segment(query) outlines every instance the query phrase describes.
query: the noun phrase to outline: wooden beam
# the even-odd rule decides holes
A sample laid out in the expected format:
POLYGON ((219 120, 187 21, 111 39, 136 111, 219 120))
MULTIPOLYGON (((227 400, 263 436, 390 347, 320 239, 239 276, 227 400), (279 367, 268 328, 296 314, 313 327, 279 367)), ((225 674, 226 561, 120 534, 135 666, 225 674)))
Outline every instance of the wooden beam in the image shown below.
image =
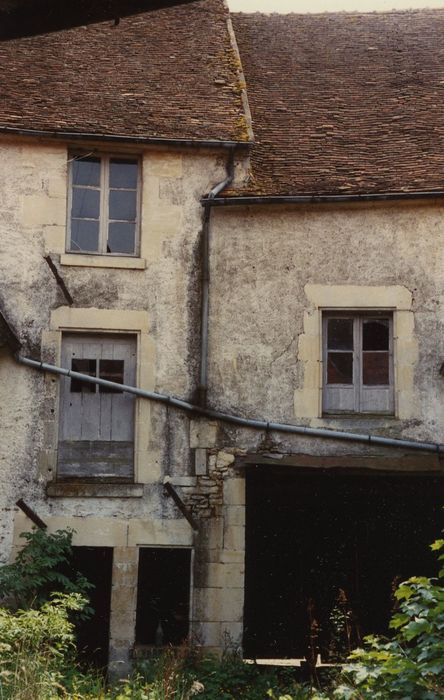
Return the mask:
POLYGON ((361 454, 353 455, 324 455, 268 453, 264 454, 251 454, 238 458, 235 467, 244 467, 249 465, 266 466, 324 469, 334 469, 369 470, 406 473, 443 473, 443 465, 440 465, 440 460, 438 454, 408 454, 397 456, 365 456, 361 454))

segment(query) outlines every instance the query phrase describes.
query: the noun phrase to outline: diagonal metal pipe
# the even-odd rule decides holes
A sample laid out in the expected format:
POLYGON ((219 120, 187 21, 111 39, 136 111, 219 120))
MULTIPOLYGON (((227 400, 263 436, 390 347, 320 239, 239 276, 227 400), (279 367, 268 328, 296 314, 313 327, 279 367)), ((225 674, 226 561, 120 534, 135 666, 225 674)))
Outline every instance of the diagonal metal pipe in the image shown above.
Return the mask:
POLYGON ((167 395, 83 374, 64 368, 23 357, 17 354, 16 358, 19 363, 38 370, 81 380, 83 382, 95 384, 127 392, 136 396, 170 405, 189 413, 225 422, 247 428, 307 436, 384 446, 432 452, 444 455, 444 444, 392 438, 387 437, 302 426, 246 418, 195 405, 183 400, 167 395))

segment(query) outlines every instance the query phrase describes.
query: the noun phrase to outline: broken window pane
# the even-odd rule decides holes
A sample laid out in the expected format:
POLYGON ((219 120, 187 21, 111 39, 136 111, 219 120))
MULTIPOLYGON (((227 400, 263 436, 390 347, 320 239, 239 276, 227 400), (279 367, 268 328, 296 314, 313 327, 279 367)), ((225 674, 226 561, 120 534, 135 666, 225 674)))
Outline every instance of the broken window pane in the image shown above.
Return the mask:
POLYGON ((327 380, 328 384, 353 384, 353 354, 349 352, 328 352, 327 369, 327 380))
POLYGON ((380 320, 373 319, 369 320, 364 320, 363 325, 363 351, 389 351, 389 323, 388 319, 382 319, 380 320))
POLYGON ((100 158, 80 158, 74 160, 72 164, 72 180, 73 185, 100 186, 100 158))
POLYGON ((90 220, 78 219, 72 219, 71 224, 71 236, 70 249, 74 251, 97 252, 99 243, 99 222, 90 220))
MULTIPOLYGON (((96 376, 96 359, 83 359, 73 358, 71 362, 71 370, 77 372, 91 376, 96 376)), ((91 393, 95 393, 96 389, 96 385, 91 383, 85 382, 76 378, 71 378, 70 392, 75 393, 82 392, 91 393)))
MULTIPOLYGON (((111 360, 101 359, 99 362, 99 377, 106 380, 123 384, 124 376, 124 360, 111 360)), ((100 393, 121 393, 118 389, 104 386, 99 386, 100 393)))
POLYGON ((389 385, 389 352, 363 352, 363 384, 372 386, 379 385, 389 385))
POLYGON ((112 253, 135 253, 135 223, 114 222, 109 224, 108 231, 108 237, 107 252, 112 253))
POLYGON ((337 350, 353 350, 353 319, 345 318, 328 319, 328 349, 337 350))
POLYGON ((137 189, 138 171, 138 162, 133 160, 111 159, 110 163, 109 182, 110 187, 112 188, 137 189))

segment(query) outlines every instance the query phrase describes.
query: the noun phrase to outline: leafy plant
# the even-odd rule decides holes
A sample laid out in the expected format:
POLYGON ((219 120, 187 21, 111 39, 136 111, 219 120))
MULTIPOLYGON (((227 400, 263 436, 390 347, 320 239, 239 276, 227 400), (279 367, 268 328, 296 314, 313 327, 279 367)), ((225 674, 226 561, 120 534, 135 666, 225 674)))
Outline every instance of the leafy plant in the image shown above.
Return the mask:
MULTIPOLYGON (((73 531, 69 529, 57 531, 51 534, 41 529, 36 529, 31 532, 24 532, 19 536, 26 540, 25 546, 19 551, 15 562, 0 568, 0 599, 13 609, 32 607, 38 607, 50 598, 50 594, 56 590, 62 593, 78 593, 85 598, 88 590, 93 587, 84 576, 74 571, 71 577, 62 572, 63 567, 68 568, 71 554, 73 531)), ((84 606, 80 611, 80 616, 87 616, 93 612, 91 608, 84 606)))
MULTIPOLYGON (((345 668, 346 680, 336 688, 333 696, 339 700, 429 700, 441 700, 444 696, 444 567, 437 578, 413 577, 398 587, 395 593, 400 609, 393 615, 390 626, 394 631, 394 637, 389 640, 373 637, 366 637, 366 648, 354 650, 349 658, 350 662, 345 668)), ((438 552, 444 549, 444 540, 438 540, 430 547, 438 552)), ((439 560, 444 560, 444 554, 440 553, 439 560)))
POLYGON ((49 700, 59 696, 64 668, 69 659, 73 658, 75 646, 74 625, 69 619, 69 613, 80 611, 87 602, 78 592, 69 594, 54 594, 51 600, 43 603, 40 609, 20 609, 14 612, 0 607, 0 699, 5 700, 49 700))

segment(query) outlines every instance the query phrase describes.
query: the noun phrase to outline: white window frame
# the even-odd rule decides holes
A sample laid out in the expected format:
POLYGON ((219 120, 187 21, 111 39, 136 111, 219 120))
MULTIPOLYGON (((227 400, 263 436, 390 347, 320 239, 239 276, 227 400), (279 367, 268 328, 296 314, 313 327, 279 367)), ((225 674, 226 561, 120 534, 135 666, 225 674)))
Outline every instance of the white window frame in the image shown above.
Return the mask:
MULTIPOLYGON (((136 154, 91 152, 76 152, 69 153, 67 213, 67 229, 66 252, 71 254, 116 257, 140 257, 140 224, 142 173, 142 158, 136 154), (137 164, 138 172, 137 183, 135 233, 135 249, 133 253, 113 252, 107 252, 108 230, 108 223, 121 220, 109 219, 109 165, 111 159, 134 160, 137 164), (80 158, 92 157, 100 159, 100 187, 89 187, 94 190, 100 189, 99 236, 98 251, 79 250, 71 247, 71 216, 73 187, 72 168, 72 162, 80 158)), ((125 188, 113 188, 125 191, 125 188)), ((87 189, 88 186, 81 186, 87 189)))
POLYGON ((394 345, 393 312, 379 309, 362 311, 345 309, 340 311, 324 310, 322 314, 322 357, 323 372, 322 411, 323 415, 356 414, 394 415, 395 409, 394 370, 394 345), (370 319, 384 319, 389 321, 389 385, 364 385, 362 379, 363 364, 362 359, 362 334, 363 322, 370 319), (351 319, 353 323, 353 384, 327 384, 328 346, 328 332, 327 325, 329 320, 334 318, 343 319, 351 319), (352 407, 344 408, 339 405, 331 406, 332 401, 331 396, 334 390, 340 395, 341 390, 350 394, 349 400, 353 403, 352 407), (382 409, 375 405, 369 407, 365 405, 368 400, 365 395, 373 391, 376 397, 379 389, 380 394, 385 393, 386 408, 382 409))

